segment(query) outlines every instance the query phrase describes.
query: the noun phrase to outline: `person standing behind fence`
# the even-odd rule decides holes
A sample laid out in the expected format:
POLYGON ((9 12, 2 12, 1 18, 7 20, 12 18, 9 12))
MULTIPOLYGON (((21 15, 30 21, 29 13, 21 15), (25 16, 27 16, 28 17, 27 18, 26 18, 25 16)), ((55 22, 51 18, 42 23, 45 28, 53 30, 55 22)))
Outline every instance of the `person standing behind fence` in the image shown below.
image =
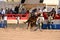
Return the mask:
POLYGON ((19 22, 20 18, 21 17, 17 16, 17 26, 19 26, 19 22))
POLYGON ((54 17, 50 14, 49 16, 48 14, 48 18, 47 25, 48 29, 51 29, 51 22, 53 24, 52 20, 53 20, 54 17))
POLYGON ((2 19, 4 23, 4 27, 7 28, 7 17, 8 16, 4 15, 3 14, 2 19))
POLYGON ((25 14, 27 10, 24 8, 22 8, 21 13, 21 14, 25 14))

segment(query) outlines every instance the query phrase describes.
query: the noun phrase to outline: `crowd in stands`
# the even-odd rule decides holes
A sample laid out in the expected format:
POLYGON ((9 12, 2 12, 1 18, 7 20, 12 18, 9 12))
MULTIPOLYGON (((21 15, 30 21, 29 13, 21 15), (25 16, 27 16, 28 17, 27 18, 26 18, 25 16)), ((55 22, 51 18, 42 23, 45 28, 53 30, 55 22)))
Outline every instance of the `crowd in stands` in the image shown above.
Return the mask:
POLYGON ((0 8, 0 14, 11 14, 9 13, 14 14, 19 14, 17 13, 25 14, 27 12, 26 8, 22 7, 22 9, 20 9, 20 7, 20 5, 18 5, 13 8, 0 8), (18 11, 20 10, 20 12, 18 11))
MULTIPOLYGON (((32 9, 34 10, 27 10, 23 5, 21 9, 21 7, 20 3, 19 5, 18 5, 13 8, 0 8, 0 14, 10 14, 8 13, 15 14, 19 14, 17 13, 25 14, 26 12, 30 12, 31 14, 35 14, 37 12, 44 13, 42 12, 47 12, 47 11, 46 7, 43 7, 43 9, 37 8, 32 9)), ((47 13, 50 14, 48 13, 56 14, 56 12, 55 8, 51 8, 53 9, 47 13)), ((60 9, 59 7, 57 11, 58 13, 59 15, 60 13, 60 9)))

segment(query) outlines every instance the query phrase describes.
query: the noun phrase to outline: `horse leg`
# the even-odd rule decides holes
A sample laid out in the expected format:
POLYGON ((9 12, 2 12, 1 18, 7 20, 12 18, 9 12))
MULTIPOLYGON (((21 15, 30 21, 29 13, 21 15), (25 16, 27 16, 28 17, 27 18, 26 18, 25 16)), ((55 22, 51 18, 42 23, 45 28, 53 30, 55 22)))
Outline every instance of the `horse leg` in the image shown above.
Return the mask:
POLYGON ((27 30, 29 28, 29 24, 31 23, 28 23, 27 30))
POLYGON ((33 26, 33 25, 31 22, 30 27, 31 30, 33 26))
POLYGON ((40 28, 39 22, 38 24, 34 26, 37 27, 33 30, 35 31, 40 28))
POLYGON ((25 24, 30 22, 29 18, 25 23, 24 21, 25 24))

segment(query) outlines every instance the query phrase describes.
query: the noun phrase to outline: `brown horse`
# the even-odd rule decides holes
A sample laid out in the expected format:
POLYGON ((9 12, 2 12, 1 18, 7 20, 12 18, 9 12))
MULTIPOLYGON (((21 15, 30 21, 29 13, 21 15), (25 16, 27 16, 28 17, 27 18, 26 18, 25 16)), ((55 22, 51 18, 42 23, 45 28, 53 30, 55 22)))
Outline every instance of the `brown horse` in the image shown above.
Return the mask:
POLYGON ((39 16, 33 16, 29 17, 29 19, 25 22, 23 23, 28 23, 28 25, 27 29, 28 29, 30 25, 30 29, 32 29, 32 27, 36 27, 36 21, 38 17, 39 16))

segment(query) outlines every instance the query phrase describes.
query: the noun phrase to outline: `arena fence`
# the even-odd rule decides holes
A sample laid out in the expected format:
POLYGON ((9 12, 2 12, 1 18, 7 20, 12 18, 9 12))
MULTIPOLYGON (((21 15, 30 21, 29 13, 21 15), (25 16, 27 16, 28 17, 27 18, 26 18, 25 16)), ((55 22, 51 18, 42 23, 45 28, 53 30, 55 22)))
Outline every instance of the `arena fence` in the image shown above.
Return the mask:
MULTIPOLYGON (((18 15, 20 18, 19 19, 19 23, 22 23, 28 20, 29 16, 29 13, 25 13, 27 14, 6 14, 7 18, 7 23, 9 24, 10 23, 15 24, 13 23, 17 24, 17 19, 18 15)), ((55 16, 54 20, 52 20, 53 22, 53 24, 48 24, 47 26, 47 22, 48 16, 47 18, 47 13, 43 13, 43 15, 45 19, 42 29, 46 29, 50 27, 52 29, 60 29, 60 17, 57 13, 55 16)), ((2 29, 5 25, 5 24, 0 22, 0 29, 2 26, 2 29)))

